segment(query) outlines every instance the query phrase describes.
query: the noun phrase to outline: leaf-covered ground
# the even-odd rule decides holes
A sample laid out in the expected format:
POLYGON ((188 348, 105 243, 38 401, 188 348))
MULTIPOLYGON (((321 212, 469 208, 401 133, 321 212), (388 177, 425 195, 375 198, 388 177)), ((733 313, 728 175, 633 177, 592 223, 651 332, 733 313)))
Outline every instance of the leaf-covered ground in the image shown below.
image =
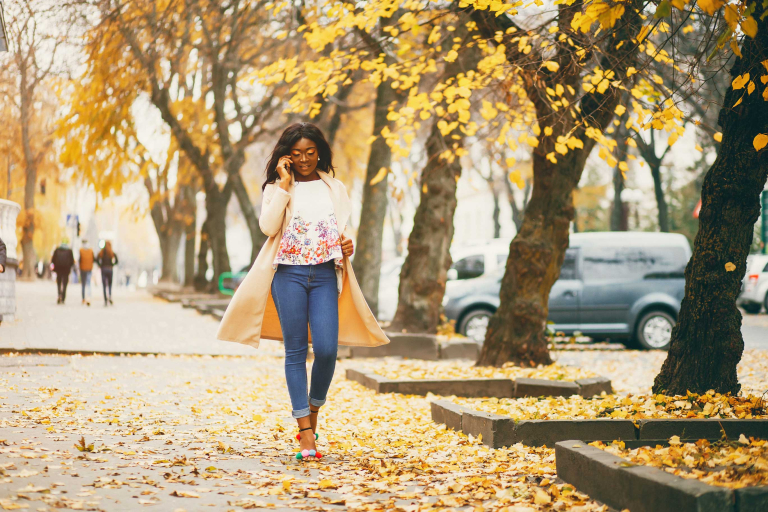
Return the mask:
POLYGON ((130 357, 92 356, 0 356, 0 508, 9 509, 50 510, 56 508, 87 510, 134 510, 141 508, 160 510, 238 510, 258 508, 313 510, 417 510, 450 509, 517 512, 532 510, 595 510, 604 509, 567 485, 555 483, 554 450, 519 446, 494 451, 470 438, 431 423, 427 398, 396 395, 379 395, 343 378, 344 362, 340 365, 319 425, 319 448, 325 455, 321 462, 298 462, 291 456, 297 445, 282 371, 282 359, 266 350, 253 357, 136 356, 130 357))
POLYGON ((670 439, 670 446, 642 447, 632 450, 626 450, 623 443, 617 442, 607 445, 597 442, 591 444, 628 460, 635 464, 654 466, 684 478, 697 479, 708 484, 732 488, 737 488, 768 485, 768 441, 760 439, 747 438, 742 434, 738 440, 725 440, 715 443, 710 443, 706 440, 701 440, 694 443, 682 443, 677 435, 670 439))
POLYGON ((564 381, 572 381, 583 378, 594 377, 594 373, 577 367, 555 364, 533 368, 521 368, 508 364, 501 368, 487 367, 475 367, 473 362, 466 360, 452 360, 432 361, 385 359, 377 361, 369 361, 360 366, 367 367, 378 374, 392 380, 407 379, 421 380, 426 379, 459 379, 482 378, 504 378, 515 379, 520 377, 564 381))

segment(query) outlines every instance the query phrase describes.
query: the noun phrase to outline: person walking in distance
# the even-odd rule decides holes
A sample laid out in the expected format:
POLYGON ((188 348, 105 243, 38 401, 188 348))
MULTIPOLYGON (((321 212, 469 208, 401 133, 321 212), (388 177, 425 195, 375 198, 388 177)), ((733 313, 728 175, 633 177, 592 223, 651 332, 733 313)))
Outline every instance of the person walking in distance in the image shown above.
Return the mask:
POLYGON ((56 274, 56 278, 58 295, 57 304, 64 304, 66 299, 66 291, 69 279, 69 274, 75 263, 72 250, 68 244, 68 240, 64 239, 59 247, 56 248, 51 259, 53 270, 56 274))
POLYGON ((82 246, 79 251, 79 267, 82 286, 82 303, 90 307, 91 285, 91 274, 93 269, 94 259, 94 254, 92 249, 90 248, 87 239, 82 239, 82 246))
POLYGON ((98 254, 96 261, 101 270, 103 292, 104 296, 105 306, 113 305, 111 295, 112 291, 113 267, 118 264, 118 260, 117 256, 112 249, 111 241, 106 241, 103 249, 98 254))
POLYGON ((338 344, 361 346, 379 346, 389 342, 367 305, 355 277, 349 259, 355 249, 347 223, 351 212, 351 204, 344 184, 330 175, 334 171, 331 149, 320 129, 309 123, 297 123, 286 128, 273 150, 267 166, 259 225, 268 238, 244 280, 237 289, 222 319, 217 335, 218 339, 258 346, 260 338, 283 340, 285 349, 285 375, 293 416, 297 420, 299 448, 296 459, 318 459, 322 457, 316 446, 319 409, 325 404, 335 368, 338 344), (310 335, 314 354, 308 393, 307 358, 310 335))
POLYGON ((5 243, 0 238, 0 273, 6 272, 5 271, 5 267, 7 259, 7 252, 5 243))

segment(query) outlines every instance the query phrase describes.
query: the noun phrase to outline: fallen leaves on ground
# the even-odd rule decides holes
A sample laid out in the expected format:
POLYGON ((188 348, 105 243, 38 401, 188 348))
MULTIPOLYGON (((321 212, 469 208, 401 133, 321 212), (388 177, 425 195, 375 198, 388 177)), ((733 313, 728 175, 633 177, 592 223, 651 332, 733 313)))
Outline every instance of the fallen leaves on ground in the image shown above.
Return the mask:
POLYGON ((741 419, 768 418, 766 404, 761 397, 752 395, 745 397, 723 395, 711 391, 703 395, 690 393, 686 396, 646 395, 607 395, 591 398, 585 398, 577 395, 566 398, 562 397, 506 399, 494 398, 483 399, 473 398, 454 398, 455 402, 472 409, 511 417, 516 420, 543 419, 583 419, 608 418, 636 420, 650 418, 736 418, 741 419))
POLYGON ((542 365, 535 368, 522 368, 509 364, 500 368, 490 367, 476 367, 472 361, 466 360, 453 360, 433 361, 388 359, 372 360, 362 364, 380 375, 392 380, 413 379, 411 380, 441 379, 506 378, 510 379, 523 378, 530 378, 563 381, 573 381, 584 378, 595 377, 594 373, 577 367, 558 364, 542 365))
POLYGON ((341 362, 320 418, 318 447, 325 457, 320 461, 298 462, 292 456, 298 446, 284 379, 282 358, 266 356, 248 357, 154 357, 70 356, 70 366, 8 369, 0 374, 0 447, 0 479, 5 482, 0 498, 10 507, 29 505, 33 510, 42 505, 88 510, 111 510, 116 496, 137 508, 155 505, 162 509, 258 509, 275 507, 304 510, 405 511, 455 509, 465 507, 490 511, 577 510, 606 510, 566 484, 556 483, 554 449, 515 446, 494 451, 473 438, 433 423, 426 397, 378 394, 343 378, 344 367, 356 362, 341 362), (32 481, 19 475, 28 468, 40 468, 33 487, 46 487, 49 493, 22 490, 32 481), (90 452, 77 450, 73 444, 83 439, 90 452), (57 488, 56 481, 78 482, 57 488))
POLYGON ((609 445, 597 441, 591 444, 625 459, 634 464, 653 466, 684 478, 696 479, 708 484, 732 488, 741 488, 768 484, 768 441, 760 439, 747 438, 742 434, 738 440, 722 441, 711 443, 706 440, 700 440, 694 443, 682 443, 676 436, 670 439, 670 446, 642 447, 631 450, 626 450, 623 443, 615 442, 609 445))

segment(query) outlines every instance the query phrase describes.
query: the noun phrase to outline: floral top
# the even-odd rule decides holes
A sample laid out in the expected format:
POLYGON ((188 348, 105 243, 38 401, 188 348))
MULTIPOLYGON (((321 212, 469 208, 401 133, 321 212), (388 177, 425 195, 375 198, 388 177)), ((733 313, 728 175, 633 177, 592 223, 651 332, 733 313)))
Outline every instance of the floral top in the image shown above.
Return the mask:
POLYGON ((295 182, 295 205, 293 215, 287 228, 283 234, 274 264, 299 265, 315 265, 334 260, 337 267, 342 266, 343 258, 338 227, 328 187, 321 179, 309 182, 295 182))

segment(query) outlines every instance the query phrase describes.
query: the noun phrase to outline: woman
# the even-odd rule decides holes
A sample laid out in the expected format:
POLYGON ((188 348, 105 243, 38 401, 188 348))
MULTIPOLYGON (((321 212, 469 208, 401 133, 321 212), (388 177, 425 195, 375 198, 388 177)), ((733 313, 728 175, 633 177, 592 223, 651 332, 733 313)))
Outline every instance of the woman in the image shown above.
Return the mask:
POLYGON ((246 277, 235 293, 221 322, 216 338, 257 346, 261 338, 283 340, 285 348, 285 375, 292 406, 292 415, 298 422, 300 448, 295 458, 321 458, 315 444, 319 409, 324 404, 334 371, 338 344, 358 346, 379 346, 389 342, 369 308, 355 279, 349 259, 355 249, 347 225, 351 209, 351 204, 344 185, 328 173, 334 173, 331 149, 320 130, 310 123, 296 123, 284 131, 273 151, 267 166, 259 225, 268 238, 246 277), (311 386, 307 395, 306 357, 310 339, 315 357, 312 367, 311 386))
POLYGON ((113 266, 118 265, 118 260, 117 255, 112 251, 111 241, 106 241, 105 246, 98 254, 96 262, 101 269, 103 291, 105 303, 105 307, 113 304, 111 297, 113 274, 113 266))

